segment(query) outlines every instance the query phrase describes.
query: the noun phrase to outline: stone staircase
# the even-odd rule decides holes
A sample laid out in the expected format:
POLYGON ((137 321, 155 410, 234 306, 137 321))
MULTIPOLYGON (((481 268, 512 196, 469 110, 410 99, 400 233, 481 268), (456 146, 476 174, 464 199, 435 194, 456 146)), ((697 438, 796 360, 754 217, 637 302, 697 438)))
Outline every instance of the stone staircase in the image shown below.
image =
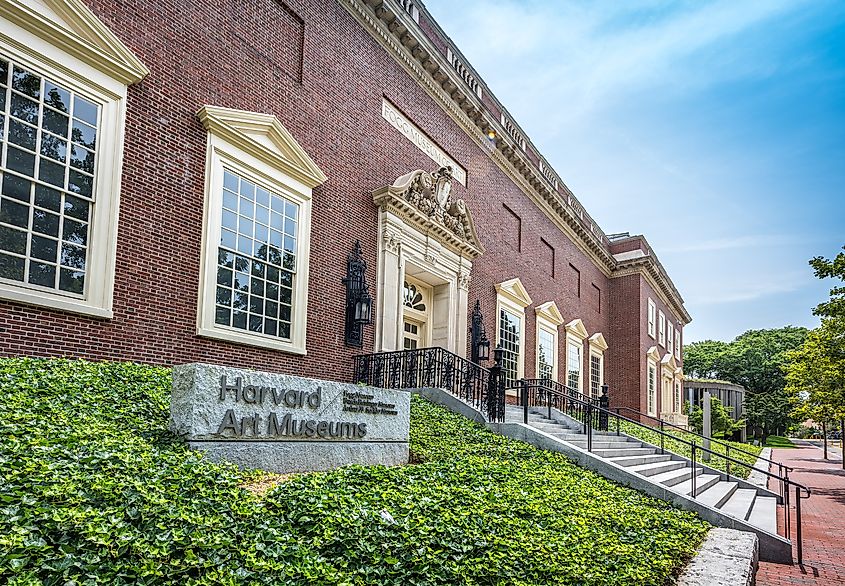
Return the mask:
MULTIPOLYGON (((640 481, 629 483, 635 488, 644 488, 643 483, 657 485, 706 507, 708 520, 714 524, 754 531, 761 539, 761 555, 766 537, 786 542, 777 535, 777 497, 771 492, 735 478, 726 479, 725 475, 703 465, 698 466, 693 470, 691 461, 669 452, 661 454, 659 448, 624 434, 617 436, 615 432, 602 432, 593 430, 590 457, 621 467, 640 481), (692 494, 692 475, 696 477, 696 495, 692 494)), ((581 424, 559 412, 553 412, 553 420, 535 411, 529 414, 529 426, 570 447, 578 448, 586 453, 588 441, 581 424)), ((507 405, 505 423, 523 423, 523 408, 507 405)), ((590 466, 599 472, 602 466, 590 466)))

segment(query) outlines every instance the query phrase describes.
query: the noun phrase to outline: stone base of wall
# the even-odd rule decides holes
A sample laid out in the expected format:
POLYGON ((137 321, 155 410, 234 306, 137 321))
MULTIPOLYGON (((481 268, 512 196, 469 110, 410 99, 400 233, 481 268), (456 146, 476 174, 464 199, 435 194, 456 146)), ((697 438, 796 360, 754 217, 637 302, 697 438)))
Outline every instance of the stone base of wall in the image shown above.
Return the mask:
POLYGON ((721 528, 712 528, 696 556, 687 567, 676 583, 676 586, 754 586, 759 560, 759 548, 757 536, 753 533, 721 528))
POLYGON ((285 473, 328 470, 342 466, 353 464, 368 465, 403 465, 409 462, 409 445, 405 442, 362 442, 352 443, 330 442, 277 442, 267 441, 245 442, 224 442, 204 441, 202 442, 188 442, 190 447, 204 452, 207 457, 215 461, 233 463, 244 469, 259 469, 275 473, 285 473))

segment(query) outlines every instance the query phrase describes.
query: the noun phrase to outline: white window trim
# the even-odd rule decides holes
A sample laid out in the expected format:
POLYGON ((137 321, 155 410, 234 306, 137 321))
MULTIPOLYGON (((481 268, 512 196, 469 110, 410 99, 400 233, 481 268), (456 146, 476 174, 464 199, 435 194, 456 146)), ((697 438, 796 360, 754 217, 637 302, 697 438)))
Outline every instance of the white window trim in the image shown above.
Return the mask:
POLYGON ((326 180, 324 175, 274 116, 207 106, 198 113, 208 132, 202 251, 198 300, 197 334, 204 337, 304 355, 306 347, 312 188, 326 180), (215 324, 215 301, 218 245, 220 241, 224 167, 249 180, 297 204, 299 208, 296 259, 297 269, 293 291, 290 340, 215 324), (265 133, 265 140, 256 140, 255 133, 265 133))
POLYGON ((501 342, 501 312, 503 309, 513 314, 518 317, 520 321, 519 336, 519 345, 520 351, 517 357, 517 379, 524 379, 525 357, 525 307, 503 295, 497 296, 496 322, 496 345, 498 346, 501 342))
POLYGON ((647 314, 647 328, 649 336, 654 339, 656 336, 656 305, 654 301, 650 298, 648 299, 647 314))
POLYGON ((100 109, 100 122, 98 126, 94 197, 89 227, 89 245, 86 260, 84 293, 82 297, 10 280, 0 281, 0 298, 99 318, 112 318, 123 149, 126 108, 127 85, 139 81, 149 72, 144 66, 80 0, 47 0, 47 5, 55 11, 58 21, 48 12, 43 13, 17 0, 5 2, 0 15, 0 47, 13 61, 39 75, 49 78, 99 105, 100 109))
POLYGON ((571 344, 580 348, 579 356, 580 360, 579 371, 579 384, 577 390, 583 394, 585 373, 584 364, 585 360, 584 343, 588 336, 587 331, 581 319, 575 319, 566 324, 566 350, 565 354, 566 362, 565 361, 566 368, 564 381, 567 386, 569 385, 569 379, 568 375, 569 367, 569 348, 571 344))
POLYGON ((514 278, 495 285, 497 293, 496 320, 496 345, 501 344, 501 329, 500 325, 501 315, 501 310, 506 309, 520 318, 519 346, 520 350, 517 360, 517 379, 524 379, 525 359, 525 309, 533 302, 519 278, 514 278))
POLYGON ((588 362, 589 369, 588 374, 591 383, 592 356, 596 356, 600 359, 599 378, 599 396, 601 396, 601 387, 604 383, 604 353, 609 348, 602 333, 596 333, 589 337, 589 353, 590 359, 588 362))
POLYGON ((674 354, 674 328, 671 322, 667 320, 667 351, 674 354))
POLYGON ((554 352, 552 357, 553 363, 552 376, 552 380, 559 381, 559 342, 558 327, 563 324, 563 318, 554 300, 540 305, 535 308, 536 318, 536 326, 535 371, 537 377, 540 378, 540 331, 546 331, 552 335, 554 352))
POLYGON ((647 362, 647 399, 646 403, 647 407, 647 414, 651 416, 656 416, 657 404, 657 392, 656 388, 658 383, 657 378, 658 378, 656 362, 650 359, 647 362))
POLYGON ((681 360, 682 345, 681 340, 681 330, 680 323, 675 331, 675 356, 676 360, 681 360))
POLYGON ((665 315, 662 311, 658 311, 658 340, 659 344, 665 348, 666 344, 666 319, 665 315))

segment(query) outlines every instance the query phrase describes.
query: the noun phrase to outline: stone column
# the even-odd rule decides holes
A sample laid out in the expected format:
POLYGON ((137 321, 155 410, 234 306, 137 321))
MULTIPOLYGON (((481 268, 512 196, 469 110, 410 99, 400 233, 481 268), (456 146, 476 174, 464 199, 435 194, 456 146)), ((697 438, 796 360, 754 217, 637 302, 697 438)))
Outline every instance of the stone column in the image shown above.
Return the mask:
POLYGON ((468 324, 468 295, 470 280, 470 268, 462 268, 457 278, 457 300, 454 318, 456 320, 455 329, 455 347, 454 352, 460 356, 466 358, 468 324))
POLYGON ((378 312, 376 316, 376 322, 375 351, 393 351, 401 348, 399 333, 402 326, 401 320, 403 267, 401 266, 400 245, 401 236, 398 230, 388 224, 383 224, 381 232, 379 278, 377 297, 378 312))

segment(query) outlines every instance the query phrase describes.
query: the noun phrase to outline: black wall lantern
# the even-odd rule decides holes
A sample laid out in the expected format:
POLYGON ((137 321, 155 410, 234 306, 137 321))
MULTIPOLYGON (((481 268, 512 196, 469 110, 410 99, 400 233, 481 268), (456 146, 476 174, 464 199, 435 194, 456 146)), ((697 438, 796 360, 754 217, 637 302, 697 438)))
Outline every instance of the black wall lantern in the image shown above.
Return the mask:
POLYGON ((471 338, 471 356, 472 362, 477 363, 486 361, 490 359, 490 342, 487 338, 483 322, 483 317, 480 306, 480 301, 477 300, 472 313, 471 338))
POLYGON ((347 264, 347 276, 341 280, 346 287, 345 336, 345 345, 359 348, 363 346, 363 326, 370 323, 372 310, 372 299, 368 291, 368 286, 366 282, 366 263, 362 257, 360 243, 357 239, 353 251, 349 254, 347 264))

